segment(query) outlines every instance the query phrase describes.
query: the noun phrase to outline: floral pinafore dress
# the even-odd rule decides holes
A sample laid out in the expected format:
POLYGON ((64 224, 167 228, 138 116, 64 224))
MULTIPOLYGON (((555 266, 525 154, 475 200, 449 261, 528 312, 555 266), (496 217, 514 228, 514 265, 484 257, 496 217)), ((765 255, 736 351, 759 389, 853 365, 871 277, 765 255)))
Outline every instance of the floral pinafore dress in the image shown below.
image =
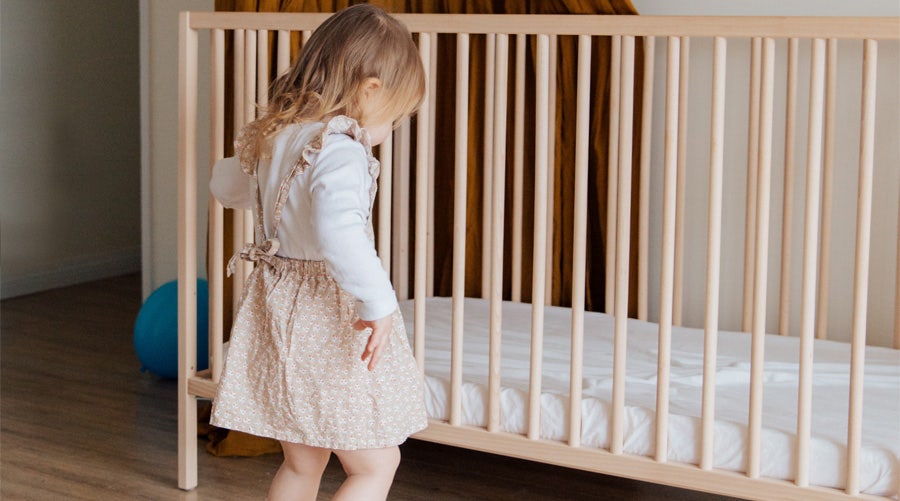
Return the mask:
MULTIPOLYGON (((280 218, 294 177, 315 165, 305 161, 321 148, 328 135, 336 132, 346 134, 363 144, 369 157, 374 186, 379 169, 365 135, 351 119, 342 130, 334 131, 334 120, 304 148, 301 161, 284 180, 276 200, 272 235, 265 235, 259 184, 255 171, 251 173, 255 183, 257 245, 248 245, 240 254, 241 258, 257 262, 247 280, 234 323, 225 364, 211 415, 212 425, 284 441, 337 450, 381 448, 400 444, 410 435, 427 426, 422 378, 411 352, 400 312, 395 310, 390 342, 375 370, 370 372, 360 358, 370 334, 370 330, 356 331, 352 326, 357 319, 354 298, 340 287, 327 271, 323 261, 297 260, 276 255, 280 218)), ((370 196, 370 215, 374 192, 374 187, 370 196)))

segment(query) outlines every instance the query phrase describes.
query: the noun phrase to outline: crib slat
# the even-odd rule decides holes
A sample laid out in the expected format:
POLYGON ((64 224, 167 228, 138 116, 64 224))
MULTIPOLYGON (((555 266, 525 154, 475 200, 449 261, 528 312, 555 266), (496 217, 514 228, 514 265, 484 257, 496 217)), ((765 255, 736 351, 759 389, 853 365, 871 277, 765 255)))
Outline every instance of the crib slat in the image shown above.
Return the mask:
POLYGON ((549 80, 549 37, 544 34, 537 34, 536 80, 535 165, 534 240, 531 349, 529 386, 528 439, 539 439, 540 423, 540 408, 544 311, 544 303, 540 300, 545 294, 545 281, 547 229, 545 223, 547 215, 548 137, 550 133, 548 120, 549 80))
POLYGON ((774 74, 774 39, 765 38, 762 45, 762 64, 760 101, 759 162, 758 178, 755 252, 752 338, 751 345, 751 368, 748 466, 747 475, 751 478, 759 478, 761 441, 763 376, 767 281, 769 219, 773 114, 774 74))
POLYGON ((389 135, 379 147, 379 159, 381 167, 379 176, 377 197, 379 206, 378 221, 378 254, 387 273, 391 275, 392 251, 392 243, 391 239, 392 227, 393 168, 393 133, 389 135))
POLYGON ((255 92, 256 88, 257 62, 257 32, 254 30, 246 30, 245 35, 245 50, 244 55, 245 59, 244 68, 244 101, 242 104, 244 107, 244 123, 248 123, 252 121, 256 118, 256 101, 257 97, 255 92))
POLYGON ((302 45, 304 45, 308 42, 311 37, 312 33, 312 30, 303 30, 302 33, 302 45))
POLYGON ((197 65, 198 33, 190 28, 190 13, 182 12, 179 19, 179 73, 178 108, 179 112, 178 155, 178 247, 178 328, 179 336, 178 347, 178 397, 179 401, 178 422, 179 435, 178 446, 178 486, 183 489, 193 489, 197 484, 197 401, 189 392, 187 380, 196 375, 196 353, 197 235, 196 201, 197 181, 196 149, 197 129, 197 65))
MULTIPOLYGON (((253 30, 246 30, 245 34, 244 91, 243 95, 244 117, 244 125, 256 119, 256 102, 257 46, 257 32, 253 30)), ((243 243, 256 241, 256 225, 252 210, 244 210, 239 212, 243 220, 243 243)), ((241 260, 238 267, 239 272, 242 273, 245 281, 253 269, 253 262, 241 260)))
POLYGON ((513 194, 511 222, 512 226, 511 259, 511 301, 516 302, 521 301, 522 294, 523 256, 522 258, 524 219, 523 214, 524 182, 525 90, 525 52, 527 40, 527 36, 519 33, 516 37, 514 117, 513 178, 513 194))
POLYGON ((820 339, 827 339, 828 317, 828 304, 830 281, 831 232, 834 166, 835 123, 836 115, 837 71, 837 52, 838 48, 836 39, 829 39, 827 43, 826 62, 826 103, 825 112, 824 171, 822 191, 823 203, 821 227, 820 252, 817 306, 816 337, 820 339))
POLYGON ((279 76, 285 73, 290 68, 290 41, 291 35, 289 30, 278 30, 277 39, 277 58, 276 67, 277 75, 279 76))
MULTIPOLYGON (((556 208, 556 164, 555 145, 556 133, 548 135, 548 197, 547 230, 547 258, 550 264, 554 264, 554 232, 556 208)), ((548 98, 548 130, 555 130, 556 124, 557 78, 558 74, 557 57, 557 49, 558 39, 556 35, 550 35, 549 40, 549 64, 550 72, 548 98)), ((547 305, 551 305, 554 266, 546 266, 545 271, 546 276, 545 295, 544 300, 547 305)))
MULTIPOLYGON (((617 402, 621 406, 624 417, 628 307, 629 268, 631 209, 631 195, 633 124, 633 108, 635 40, 633 36, 624 36, 622 40, 621 87, 619 151, 618 200, 617 216, 615 294, 614 389, 613 400, 615 408, 617 402)), ((621 452, 623 445, 620 440, 615 446, 621 452)), ((618 424, 624 425, 624 418, 618 424)), ((665 421, 668 419, 659 419, 656 421, 665 421)))
POLYGON ((822 156, 823 104, 825 80, 825 40, 816 38, 812 43, 807 152, 807 173, 804 233, 803 262, 803 280, 802 291, 798 405, 798 418, 796 452, 797 462, 795 483, 799 486, 807 486, 809 481, 809 443, 811 432, 811 406, 812 388, 816 277, 819 205, 819 188, 822 156))
MULTIPOLYGON (((261 112, 261 107, 268 103, 269 71, 268 30, 259 30, 256 34, 256 44, 255 61, 256 73, 255 75, 256 103, 249 103, 252 107, 252 111, 249 116, 255 119, 261 112)), ((247 216, 251 222, 246 225, 245 229, 249 227, 255 227, 255 221, 253 218, 252 212, 248 211, 247 216)), ((249 265, 247 269, 253 269, 249 265)))
POLYGON ((260 106, 265 106, 268 102, 269 72, 269 55, 268 30, 259 30, 257 37, 257 81, 256 85, 257 103, 260 106))
MULTIPOLYGON (((429 177, 428 158, 429 151, 428 138, 428 130, 429 118, 431 111, 429 99, 425 98, 418 111, 417 120, 416 187, 415 233, 414 268, 414 355, 420 370, 424 373, 424 357, 425 305, 427 293, 427 232, 429 195, 428 190, 429 177)), ((431 55, 430 46, 432 34, 426 33, 419 33, 419 52, 425 67, 429 67, 429 60, 431 55)))
MULTIPOLYGON (((435 212, 434 207, 435 197, 431 196, 428 203, 427 244, 426 288, 428 297, 434 296, 434 266, 435 212)), ((428 97, 431 110, 436 110, 437 73, 438 36, 435 32, 431 38, 430 55, 428 70, 428 97)), ((435 123, 436 111, 429 114, 427 127, 428 133, 428 189, 429 193, 435 193, 435 123)))
POLYGON ((746 188, 744 254, 744 266, 742 331, 749 332, 751 328, 753 304, 754 272, 754 256, 755 248, 753 244, 755 240, 757 206, 757 181, 759 161, 759 136, 761 77, 761 38, 755 36, 751 41, 750 86, 748 138, 748 159, 746 188))
MULTIPOLYGON (((661 251, 659 321, 659 347, 658 364, 661 377, 667 378, 669 360, 668 355, 669 340, 671 335, 673 303, 673 283, 675 252, 675 226, 678 158, 679 110, 680 103, 679 94, 681 64, 679 66, 681 44, 682 40, 676 37, 669 37, 667 41, 665 139, 661 251)), ((663 383, 660 379, 657 386, 657 410, 663 398, 663 383)), ((659 428, 667 425, 657 423, 657 441, 661 440, 658 435, 667 433, 659 428)), ((666 393, 663 405, 668 408, 668 396, 666 393)), ((657 448, 657 461, 660 461, 659 442, 657 448)), ((656 421, 659 422, 659 410, 656 421)))
POLYGON ((676 190, 675 245, 675 254, 673 284, 673 325, 682 325, 683 297, 684 241, 685 223, 687 156, 688 112, 690 56, 690 38, 682 36, 681 40, 679 84, 678 159, 676 190))
POLYGON ((896 349, 900 349, 900 205, 898 205, 898 229, 897 234, 898 236, 896 248, 896 266, 894 312, 894 325, 893 348, 896 349))
MULTIPOLYGON (((245 86, 245 60, 244 56, 245 46, 245 30, 239 29, 233 32, 233 63, 234 67, 233 84, 233 137, 238 137, 241 127, 246 123, 244 102, 245 86)), ((239 253, 245 242, 245 219, 243 210, 233 210, 231 254, 239 253)), ((238 267, 238 271, 232 275, 232 311, 237 312, 244 281, 243 262, 238 267)))
POLYGON ((638 319, 648 321, 649 295, 649 241, 650 185, 650 171, 652 136, 654 72, 655 60, 655 37, 644 37, 643 44, 644 54, 642 104, 641 110, 642 118, 640 152, 639 208, 638 265, 638 319))
POLYGON ((392 255, 393 283, 399 299, 404 300, 409 298, 409 202, 408 198, 410 179, 410 118, 405 118, 393 137, 396 142, 393 147, 394 157, 394 182, 397 189, 394 191, 393 212, 394 241, 393 245, 394 251, 392 255))
POLYGON ((863 62, 862 107, 861 113, 857 221, 855 250, 851 356, 850 394, 847 450, 848 448, 846 492, 851 495, 859 494, 859 478, 863 407, 863 384, 864 380, 869 256, 871 233, 872 188, 873 181, 877 67, 877 40, 866 39, 864 43, 863 62))
POLYGON ((468 161, 468 114, 469 92, 469 34, 457 34, 456 93, 455 166, 454 187, 453 256, 452 299, 451 374, 450 403, 450 424, 456 426, 462 423, 462 365, 463 351, 466 247, 467 171, 468 161))
POLYGON ((606 223, 605 264, 605 313, 612 314, 614 310, 614 296, 615 286, 614 281, 609 278, 615 276, 616 221, 618 172, 619 124, 620 117, 621 41, 621 36, 611 36, 609 127, 608 161, 607 180, 607 201, 606 205, 607 213, 606 223))
POLYGON ((508 66, 508 34, 497 34, 495 44, 496 60, 493 119, 495 143, 493 147, 493 168, 491 221, 490 313, 490 326, 489 407, 489 431, 498 431, 500 416, 500 388, 502 321, 504 237, 505 195, 506 137, 507 80, 508 66))
POLYGON ((242 125, 246 122, 245 115, 244 99, 245 85, 245 61, 244 57, 246 34, 244 29, 238 29, 233 31, 233 63, 234 67, 233 82, 233 112, 234 132, 237 133, 242 125))
MULTIPOLYGON (((209 196, 208 272, 209 312, 208 326, 209 330, 209 350, 211 374, 212 380, 217 383, 220 379, 223 363, 224 312, 223 293, 224 271, 224 208, 215 197, 209 196)), ((210 158, 212 166, 216 160, 223 158, 225 153, 224 135, 225 93, 225 80, 224 30, 212 30, 211 34, 210 79, 210 158)))
POLYGON ((572 330, 570 364, 569 427, 569 446, 579 447, 581 442, 582 384, 586 262, 587 228, 587 203, 590 90, 591 36, 581 35, 578 39, 578 52, 576 86, 576 117, 574 201, 572 307, 572 330))
POLYGON ((794 153, 798 60, 797 56, 799 41, 796 37, 788 40, 787 71, 787 82, 785 112, 785 142, 783 184, 783 196, 781 244, 781 269, 779 303, 779 324, 778 333, 782 335, 788 335, 790 328, 790 278, 792 247, 793 191, 794 179, 794 153))
MULTIPOLYGON (((490 249, 491 221, 490 209, 492 206, 490 198, 492 191, 491 185, 493 176, 492 162, 493 158, 493 147, 494 115, 490 112, 485 112, 484 121, 483 166, 482 231, 482 277, 481 296, 485 299, 489 298, 490 284, 490 249)), ((493 102, 495 86, 494 81, 496 69, 495 56, 495 34, 490 33, 486 35, 485 62, 485 110, 494 110, 493 102)))
POLYGON ((702 410, 701 469, 711 470, 714 459, 715 397, 719 299, 721 252, 723 176, 724 164, 724 135, 727 40, 723 37, 715 37, 714 42, 710 153, 707 259, 706 309, 704 339, 704 352, 702 410))

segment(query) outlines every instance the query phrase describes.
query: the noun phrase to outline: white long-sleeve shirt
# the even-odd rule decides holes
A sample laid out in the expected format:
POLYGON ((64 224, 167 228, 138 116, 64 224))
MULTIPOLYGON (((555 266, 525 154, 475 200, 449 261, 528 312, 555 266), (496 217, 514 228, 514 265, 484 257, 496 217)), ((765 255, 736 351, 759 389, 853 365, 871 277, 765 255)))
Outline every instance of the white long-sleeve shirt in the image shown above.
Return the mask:
MULTIPOLYGON (((369 155, 365 146, 345 133, 331 129, 333 122, 328 123, 332 133, 326 135, 320 150, 309 155, 310 166, 293 180, 283 211, 277 237, 280 244, 277 256, 307 260, 324 260, 328 271, 341 287, 357 299, 357 313, 363 320, 374 320, 391 314, 398 306, 393 288, 377 254, 368 228, 370 215, 370 191, 374 180, 369 171, 369 155)), ((260 160, 257 172, 267 238, 272 238, 275 203, 282 182, 296 163, 307 144, 323 131, 323 123, 286 126, 273 140, 271 158, 260 160)), ((226 208, 255 209, 253 194, 255 187, 251 177, 243 171, 236 156, 219 160, 215 165, 210 183, 210 191, 226 208)))

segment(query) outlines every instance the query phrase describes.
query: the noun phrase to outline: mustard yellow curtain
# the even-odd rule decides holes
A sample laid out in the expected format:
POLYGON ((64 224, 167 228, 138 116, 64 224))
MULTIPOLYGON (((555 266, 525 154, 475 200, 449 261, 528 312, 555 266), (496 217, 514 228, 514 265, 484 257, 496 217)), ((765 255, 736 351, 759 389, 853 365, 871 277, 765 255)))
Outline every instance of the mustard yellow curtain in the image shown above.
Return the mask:
MULTIPOLYGON (((573 208, 571 202, 574 188, 575 84, 577 41, 574 37, 559 37, 557 54, 555 163, 550 167, 555 180, 552 211, 555 223, 552 238, 553 257, 549 265, 552 269, 551 303, 570 306, 572 283, 573 208)), ((610 38, 598 37, 594 40, 591 105, 594 110, 590 127, 588 235, 586 293, 587 310, 602 311, 604 306, 606 237, 607 233, 606 217, 609 117, 608 113, 610 38)), ((466 295, 480 296, 482 235, 483 121, 485 63, 484 58, 485 38, 474 36, 471 41, 469 132, 468 221, 466 256, 466 295)), ((486 1, 482 0, 370 0, 390 12, 402 13, 612 14, 638 14, 629 0, 486 1)), ((452 190, 439 190, 435 199, 435 295, 449 295, 451 288, 452 258, 452 190)), ((303 12, 333 12, 361 1, 357 0, 216 0, 216 10, 231 11, 303 12)), ((526 139, 524 211, 525 227, 522 298, 531 301, 532 232, 526 229, 533 227, 533 150, 526 139)), ((454 186, 454 153, 452 141, 437 141, 435 155, 437 186, 454 186)), ((453 92, 440 92, 436 104, 436 137, 453 137, 455 122, 453 92)), ((455 82, 455 44, 451 37, 439 39, 438 82, 455 82)), ((526 103, 534 101, 534 46, 526 47, 526 103)), ((641 126, 641 86, 635 85, 634 137, 639 137, 641 126)), ((509 298, 511 258, 507 249, 505 269, 504 295, 509 298)), ((526 106, 526 138, 533 138, 533 107, 526 106)), ((642 81, 642 45, 638 43, 635 82, 642 81)), ((507 214, 511 213, 512 168, 507 168, 507 214)), ((636 276, 632 274, 630 287, 632 316, 636 307, 636 276)), ((635 140, 632 155, 635 170, 640 161, 639 143, 635 140)), ((296 56, 299 45, 298 33, 292 43, 292 55, 296 56)), ((632 199, 637 203, 638 184, 634 182, 632 199)), ((507 224, 505 242, 511 242, 511 230, 507 224)), ((634 206, 632 227, 636 228, 637 210, 634 206)), ((636 252, 632 252, 632 270, 636 270, 636 252)), ((510 127, 508 144, 512 144, 512 131, 510 127)), ((514 53, 514 38, 509 51, 514 53)), ((226 54, 226 65, 232 61, 226 54)), ((638 248, 634 240, 630 248, 638 248)), ((514 84, 510 81, 510 96, 514 84)))

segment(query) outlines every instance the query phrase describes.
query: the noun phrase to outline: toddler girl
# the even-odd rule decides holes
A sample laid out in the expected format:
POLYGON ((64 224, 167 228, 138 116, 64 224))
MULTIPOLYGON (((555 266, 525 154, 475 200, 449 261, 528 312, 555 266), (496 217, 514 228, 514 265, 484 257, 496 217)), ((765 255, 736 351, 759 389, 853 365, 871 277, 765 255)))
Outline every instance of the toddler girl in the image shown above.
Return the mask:
POLYGON ((280 440, 285 458, 270 487, 269 500, 316 498, 322 472, 334 451, 348 475, 333 499, 385 500, 399 462, 398 444, 427 425, 421 376, 412 356, 392 286, 374 248, 370 217, 380 165, 370 150, 387 138, 395 122, 414 112, 424 96, 424 72, 412 37, 404 26, 377 7, 359 3, 330 17, 314 32, 291 70, 274 82, 265 115, 244 127, 235 143, 236 156, 217 162, 210 185, 213 195, 227 207, 254 209, 256 244, 247 244, 238 257, 257 263, 246 282, 233 327, 228 355, 212 412, 212 425, 280 440))

